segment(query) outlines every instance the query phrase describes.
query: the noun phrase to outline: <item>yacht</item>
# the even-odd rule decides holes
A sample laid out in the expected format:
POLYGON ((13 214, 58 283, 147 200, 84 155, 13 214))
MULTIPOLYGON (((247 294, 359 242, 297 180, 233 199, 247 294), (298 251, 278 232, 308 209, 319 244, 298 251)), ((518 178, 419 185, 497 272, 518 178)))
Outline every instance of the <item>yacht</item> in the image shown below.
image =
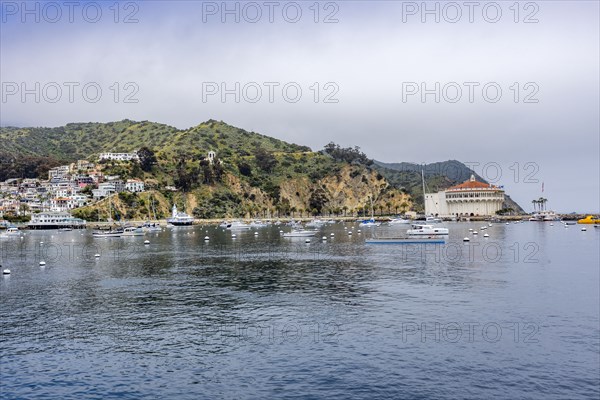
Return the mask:
POLYGON ((425 222, 427 224, 433 224, 442 223, 442 219, 432 216, 427 216, 425 222))
POLYGON ((6 230, 6 231, 1 234, 0 233, 0 237, 5 237, 20 236, 21 234, 18 228, 14 227, 8 227, 6 230))
POLYGON ((194 220, 194 218, 183 212, 178 212, 176 205, 174 203, 172 210, 172 216, 169 218, 167 218, 167 222, 175 226, 179 226, 192 225, 194 220))
POLYGON ((225 228, 229 230, 244 230, 249 229, 252 227, 251 226, 240 221, 238 221, 236 220, 226 224, 225 228))
POLYGON ((313 227, 318 228, 324 225, 326 222, 322 220, 318 219, 314 219, 305 224, 308 227, 313 227))
POLYGON ((529 218, 529 221, 535 221, 539 222, 544 221, 556 221, 560 220, 559 216, 553 211, 549 210, 543 210, 535 213, 529 218))
POLYGON ((294 229, 290 232, 285 233, 284 232, 283 237, 310 237, 315 236, 316 232, 315 230, 294 229))
POLYGON ((144 236, 146 232, 144 230, 142 227, 125 227, 121 235, 122 236, 144 236))
POLYGON ((418 235, 448 235, 450 231, 446 228, 440 227, 434 227, 433 225, 419 224, 413 224, 411 229, 407 230, 407 234, 411 236, 418 235))
POLYGON ((104 230, 99 230, 92 232, 92 236, 96 238, 104 238, 117 237, 121 237, 123 234, 124 230, 120 228, 116 229, 104 230))
POLYGON ((42 212, 32 214, 30 222, 27 225, 29 229, 37 230, 48 229, 62 229, 66 228, 75 229, 86 229, 86 221, 79 218, 74 218, 69 212, 42 212))
POLYGON ((401 224, 409 224, 412 222, 408 219, 404 219, 399 217, 395 218, 394 218, 388 222, 390 225, 401 224))
POLYGON ((376 222, 374 218, 370 218, 372 219, 362 221, 360 225, 364 227, 379 226, 382 224, 378 222, 376 222))
POLYGON ((256 221, 252 221, 249 226, 253 228, 258 228, 267 227, 268 225, 267 223, 260 220, 254 220, 256 221))

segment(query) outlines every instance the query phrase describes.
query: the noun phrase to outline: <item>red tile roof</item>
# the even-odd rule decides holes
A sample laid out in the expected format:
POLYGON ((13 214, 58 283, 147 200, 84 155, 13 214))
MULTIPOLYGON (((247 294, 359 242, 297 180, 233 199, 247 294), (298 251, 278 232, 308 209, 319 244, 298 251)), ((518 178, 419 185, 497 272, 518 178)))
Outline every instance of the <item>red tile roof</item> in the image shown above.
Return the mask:
POLYGON ((472 189, 479 190, 486 189, 497 190, 501 190, 496 186, 477 181, 472 177, 471 179, 466 181, 462 183, 451 187, 446 190, 447 191, 474 190, 472 189))

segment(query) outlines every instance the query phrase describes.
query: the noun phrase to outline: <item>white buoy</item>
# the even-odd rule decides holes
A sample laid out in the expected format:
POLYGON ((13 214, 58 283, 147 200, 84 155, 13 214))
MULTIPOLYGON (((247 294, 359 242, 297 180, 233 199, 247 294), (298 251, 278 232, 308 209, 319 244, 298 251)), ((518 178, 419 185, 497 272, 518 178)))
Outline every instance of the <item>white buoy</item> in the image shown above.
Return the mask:
POLYGON ((509 225, 509 222, 504 223, 507 225, 509 225))
POLYGON ((145 244, 150 244, 150 241, 149 240, 145 240, 144 243, 145 244))
POLYGON ((40 261, 39 264, 41 266, 45 266, 46 264, 46 262, 44 261, 40 261))
POLYGON ((282 233, 285 231, 281 230, 278 232, 282 233))
POLYGON ((356 231, 359 233, 363 232, 359 229, 356 231))
POLYGON ((553 222, 552 224, 551 222, 550 226, 554 226, 553 222))
POLYGON ((581 231, 587 231, 587 230, 584 226, 583 228, 582 226, 581 231))
POLYGON ((12 272, 8 269, 4 269, 3 272, 4 275, 8 275, 12 272))
POLYGON ((331 233, 330 235, 331 237, 335 236, 334 233, 331 233))
POLYGON ((327 240, 327 238, 328 237, 324 236, 323 235, 322 240, 327 240))
POLYGON ((208 241, 210 239, 209 236, 205 236, 204 239, 206 241, 208 241))
POLYGON ((310 243, 311 242, 310 239, 306 239, 305 242, 306 243, 310 243))
POLYGON ((254 235, 257 236, 258 236, 258 232, 254 232, 254 235))
POLYGON ((473 232, 473 229, 471 228, 469 228, 469 232, 473 232))
POLYGON ((348 234, 350 237, 352 235, 352 231, 349 231, 348 234))
POLYGON ((236 238, 236 234, 234 232, 231 236, 232 238, 236 238))
POLYGON ((473 231, 472 233, 473 235, 477 235, 479 233, 477 231, 473 231))
POLYGON ((467 237, 466 237, 462 239, 464 240, 462 241, 467 242, 471 240, 467 237))
POLYGON ((43 245, 45 243, 42 241, 40 241, 40 245, 43 245))
POLYGON ((492 223, 489 223, 488 226, 491 227, 492 227, 492 223))
POLYGON ((93 256, 96 258, 99 258, 100 256, 101 255, 97 253, 93 256))
POLYGON ((487 238, 488 236, 489 238, 489 233, 488 235, 487 233, 482 236, 487 238))

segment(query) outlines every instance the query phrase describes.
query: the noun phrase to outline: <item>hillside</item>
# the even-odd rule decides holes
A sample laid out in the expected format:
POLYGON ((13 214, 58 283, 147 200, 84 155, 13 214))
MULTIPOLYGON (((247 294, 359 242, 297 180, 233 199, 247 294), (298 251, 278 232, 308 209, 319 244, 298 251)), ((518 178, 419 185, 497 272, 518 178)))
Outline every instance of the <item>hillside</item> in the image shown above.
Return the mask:
MULTIPOLYGON (((387 164, 372 161, 357 148, 344 149, 330 142, 322 151, 314 152, 308 147, 290 143, 235 127, 220 121, 210 120, 185 130, 153 122, 125 120, 111 123, 73 123, 58 128, 0 128, 0 139, 3 144, 0 154, 0 180, 15 177, 44 177, 49 168, 81 159, 96 161, 101 152, 129 152, 143 148, 154 156, 148 164, 111 161, 103 162, 104 174, 119 175, 122 179, 141 178, 152 192, 159 216, 166 216, 169 205, 175 203, 181 209, 200 218, 325 214, 368 214, 372 198, 376 215, 422 209, 421 166, 407 163, 387 164), (207 158, 208 151, 216 151, 216 158, 212 161, 207 158), (166 189, 175 186, 176 191, 166 189)), ((428 189, 442 189, 469 178, 471 171, 458 160, 426 165, 425 172, 428 189)), ((116 211, 127 218, 148 218, 149 194, 115 198, 116 211)), ((108 218, 105 204, 100 203, 80 210, 78 214, 92 220, 108 218)))

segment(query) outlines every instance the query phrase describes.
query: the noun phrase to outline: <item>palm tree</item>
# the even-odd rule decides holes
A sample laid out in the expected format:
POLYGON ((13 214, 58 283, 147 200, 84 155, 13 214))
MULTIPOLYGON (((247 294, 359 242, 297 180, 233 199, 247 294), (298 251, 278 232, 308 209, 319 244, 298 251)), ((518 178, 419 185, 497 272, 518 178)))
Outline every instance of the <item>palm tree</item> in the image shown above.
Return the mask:
POLYGON ((390 212, 392 204, 389 200, 388 202, 386 202, 387 212, 388 214, 392 213, 390 212))
POLYGON ((346 215, 348 208, 345 204, 342 208, 344 212, 344 217, 346 217, 346 215))
POLYGON ((402 213, 405 213, 406 212, 406 208, 408 208, 409 204, 405 201, 401 203, 400 206, 402 213))

